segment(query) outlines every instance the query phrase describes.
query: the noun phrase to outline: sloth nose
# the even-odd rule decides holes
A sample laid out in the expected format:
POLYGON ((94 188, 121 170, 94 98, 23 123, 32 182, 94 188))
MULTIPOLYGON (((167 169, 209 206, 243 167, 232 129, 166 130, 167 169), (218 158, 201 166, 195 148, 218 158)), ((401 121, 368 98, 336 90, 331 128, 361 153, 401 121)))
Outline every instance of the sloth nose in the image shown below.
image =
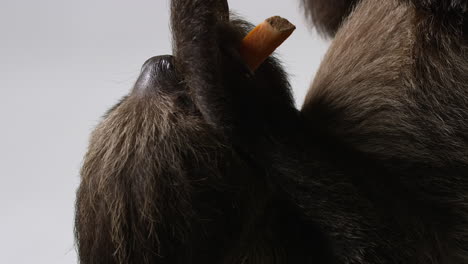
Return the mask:
POLYGON ((146 95, 147 93, 156 92, 161 90, 170 89, 177 85, 177 80, 173 63, 173 56, 167 55, 162 56, 156 56, 149 59, 143 64, 140 75, 135 85, 134 89, 134 93, 142 95, 146 95))
POLYGON ((161 56, 156 56, 149 59, 143 64, 142 68, 142 72, 149 70, 152 71, 157 70, 155 71, 169 70, 173 67, 172 62, 173 64, 173 56, 169 55, 165 55, 161 56))

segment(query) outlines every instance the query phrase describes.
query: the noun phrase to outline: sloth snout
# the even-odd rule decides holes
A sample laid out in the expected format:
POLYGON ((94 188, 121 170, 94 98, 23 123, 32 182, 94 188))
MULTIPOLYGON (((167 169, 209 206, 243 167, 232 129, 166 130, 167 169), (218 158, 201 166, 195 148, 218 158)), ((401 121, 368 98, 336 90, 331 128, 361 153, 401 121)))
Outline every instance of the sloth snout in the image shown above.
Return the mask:
POLYGON ((142 66, 140 75, 135 85, 133 92, 142 95, 163 90, 170 90, 177 86, 177 80, 175 71, 173 63, 173 56, 167 55, 157 56, 148 59, 142 66))
POLYGON ((164 55, 162 56, 156 56, 149 59, 143 64, 142 69, 142 73, 149 70, 150 71, 168 71, 172 70, 173 66, 173 56, 169 55, 164 55))

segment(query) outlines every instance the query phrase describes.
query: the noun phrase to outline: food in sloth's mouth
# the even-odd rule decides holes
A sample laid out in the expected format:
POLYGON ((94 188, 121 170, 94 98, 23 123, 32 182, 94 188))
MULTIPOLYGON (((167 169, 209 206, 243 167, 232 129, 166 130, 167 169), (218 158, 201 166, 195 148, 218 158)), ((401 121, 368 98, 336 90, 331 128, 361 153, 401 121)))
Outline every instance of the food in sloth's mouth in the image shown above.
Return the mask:
POLYGON ((240 54, 244 61, 252 71, 255 71, 276 49, 278 47, 292 34, 296 27, 286 19, 278 16, 274 16, 267 19, 252 30, 242 41, 240 49, 240 54))

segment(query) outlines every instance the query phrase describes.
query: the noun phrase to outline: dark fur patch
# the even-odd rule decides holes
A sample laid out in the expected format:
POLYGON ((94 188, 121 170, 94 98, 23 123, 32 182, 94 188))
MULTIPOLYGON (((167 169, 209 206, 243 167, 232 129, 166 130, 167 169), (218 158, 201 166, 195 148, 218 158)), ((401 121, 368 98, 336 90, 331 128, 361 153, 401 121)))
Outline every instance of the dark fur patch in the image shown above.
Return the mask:
POLYGON ((316 27, 320 33, 330 36, 334 36, 346 17, 347 17, 352 10, 353 7, 358 0, 303 0, 303 4, 306 15, 310 18, 312 22, 316 27))
MULTIPOLYGON (((312 22, 318 30, 318 31, 326 36, 334 36, 345 20, 356 6, 363 1, 359 0, 302 0, 306 15, 310 18, 312 22)), ((464 0, 400 0, 401 3, 409 3, 413 5, 421 16, 429 16, 432 20, 432 26, 439 26, 458 27, 463 26, 466 30, 467 24, 468 1, 464 0)))

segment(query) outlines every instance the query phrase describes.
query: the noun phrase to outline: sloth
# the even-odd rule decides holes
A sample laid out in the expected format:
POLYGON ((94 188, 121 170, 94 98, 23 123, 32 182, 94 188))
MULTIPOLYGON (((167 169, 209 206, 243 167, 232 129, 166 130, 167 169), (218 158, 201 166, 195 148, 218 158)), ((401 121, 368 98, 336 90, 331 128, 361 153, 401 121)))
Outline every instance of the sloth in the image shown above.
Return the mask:
POLYGON ((367 264, 390 263, 468 263, 468 0, 303 0, 303 10, 320 33, 333 40, 300 110, 295 107, 286 74, 279 61, 270 56, 254 73, 245 65, 238 52, 240 41, 253 26, 230 15, 227 2, 223 0, 171 0, 171 22, 173 34, 173 55, 153 57, 143 64, 139 78, 130 93, 108 111, 92 134, 81 172, 81 183, 77 193, 75 230, 79 259, 82 264, 171 263, 358 263, 367 264))

